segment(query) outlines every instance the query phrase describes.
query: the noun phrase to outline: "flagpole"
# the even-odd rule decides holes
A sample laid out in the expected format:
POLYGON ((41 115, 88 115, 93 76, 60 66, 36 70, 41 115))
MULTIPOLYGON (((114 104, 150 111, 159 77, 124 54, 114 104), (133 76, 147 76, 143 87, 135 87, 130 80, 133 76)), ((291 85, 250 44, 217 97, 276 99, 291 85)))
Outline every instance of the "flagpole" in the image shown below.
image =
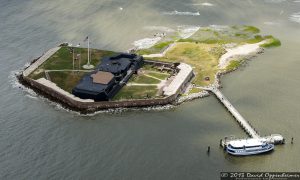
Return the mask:
POLYGON ((87 41, 88 43, 88 50, 87 54, 88 58, 87 56, 88 60, 87 64, 86 64, 82 67, 85 69, 92 69, 95 67, 91 64, 90 63, 91 58, 90 55, 90 45, 89 36, 87 36, 87 38, 83 41, 87 41))
POLYGON ((90 59, 89 46, 90 42, 89 44, 89 36, 87 40, 88 40, 88 63, 86 64, 90 65, 90 59))
POLYGON ((73 47, 73 71, 74 69, 75 64, 74 59, 75 59, 74 55, 74 51, 75 47, 73 47))

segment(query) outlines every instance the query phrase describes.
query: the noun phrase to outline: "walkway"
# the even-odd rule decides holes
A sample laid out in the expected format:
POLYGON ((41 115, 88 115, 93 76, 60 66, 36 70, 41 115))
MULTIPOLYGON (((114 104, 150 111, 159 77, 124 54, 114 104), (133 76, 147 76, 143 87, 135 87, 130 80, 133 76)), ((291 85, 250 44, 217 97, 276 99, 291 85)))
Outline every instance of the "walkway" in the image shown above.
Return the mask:
POLYGON ((202 89, 207 90, 213 92, 215 95, 220 101, 228 110, 235 118, 237 122, 238 122, 248 135, 252 137, 253 138, 260 138, 259 134, 256 131, 249 123, 249 122, 242 117, 242 116, 229 101, 221 92, 218 88, 213 87, 211 88, 204 88, 202 89))

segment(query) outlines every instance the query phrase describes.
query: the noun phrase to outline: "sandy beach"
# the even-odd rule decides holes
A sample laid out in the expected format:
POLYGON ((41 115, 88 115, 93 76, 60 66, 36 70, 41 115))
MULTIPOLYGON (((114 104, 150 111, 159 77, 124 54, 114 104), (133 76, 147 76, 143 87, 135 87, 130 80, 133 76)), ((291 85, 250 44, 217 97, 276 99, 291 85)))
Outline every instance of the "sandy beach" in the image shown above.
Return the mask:
POLYGON ((267 40, 265 40, 258 43, 252 44, 247 44, 239 46, 234 48, 230 48, 226 49, 227 52, 223 55, 221 57, 219 61, 219 68, 221 69, 225 69, 231 60, 233 60, 234 57, 239 56, 245 56, 254 53, 258 52, 261 47, 259 46, 261 45, 265 43, 266 43, 267 40))

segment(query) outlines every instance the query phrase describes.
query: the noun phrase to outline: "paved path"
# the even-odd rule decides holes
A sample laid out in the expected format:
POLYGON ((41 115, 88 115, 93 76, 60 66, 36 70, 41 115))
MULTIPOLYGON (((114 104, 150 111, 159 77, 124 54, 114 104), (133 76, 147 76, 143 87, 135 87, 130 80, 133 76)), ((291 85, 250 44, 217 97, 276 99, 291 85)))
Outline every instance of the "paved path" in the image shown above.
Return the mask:
POLYGON ((145 74, 144 75, 146 76, 157 80, 162 81, 162 79, 160 79, 151 75, 145 74))

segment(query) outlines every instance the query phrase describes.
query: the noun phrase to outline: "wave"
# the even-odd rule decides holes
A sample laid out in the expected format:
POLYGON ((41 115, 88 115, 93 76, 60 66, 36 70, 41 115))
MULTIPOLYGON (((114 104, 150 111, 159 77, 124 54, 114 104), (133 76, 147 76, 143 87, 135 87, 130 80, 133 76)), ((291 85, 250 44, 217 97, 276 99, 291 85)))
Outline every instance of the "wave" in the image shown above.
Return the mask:
POLYGON ((281 3, 287 1, 285 0, 265 0, 265 2, 270 3, 281 3))
POLYGON ((275 22, 268 21, 263 23, 266 25, 281 25, 279 23, 275 22))
POLYGON ((191 36, 200 29, 200 26, 178 26, 178 32, 180 37, 184 39, 185 39, 191 36))
POLYGON ((209 28, 213 29, 215 31, 223 31, 229 29, 229 26, 219 25, 210 25, 209 28))
MULTIPOLYGON (((32 89, 28 88, 22 84, 21 84, 17 78, 18 75, 22 75, 21 74, 23 70, 14 70, 16 71, 11 71, 8 78, 10 83, 13 88, 21 90, 26 93, 28 93, 28 95, 32 97, 36 97, 37 95, 32 89)), ((28 64, 25 64, 24 68, 28 66, 29 62, 28 64)))
POLYGON ((178 15, 193 16, 198 16, 201 14, 198 12, 182 12, 175 10, 173 11, 165 12, 162 14, 167 15, 178 15))
POLYGON ((161 37, 157 37, 153 38, 146 38, 138 40, 133 42, 133 45, 138 49, 144 49, 149 48, 156 44, 156 43, 162 39, 161 37))
POLYGON ((214 6, 216 6, 214 4, 206 2, 202 3, 196 3, 191 5, 198 6, 200 5, 201 6, 211 6, 209 7, 214 6))
POLYGON ((295 13, 291 15, 290 15, 289 19, 294 22, 300 23, 300 12, 296 13, 295 13))
POLYGON ((149 30, 154 31, 158 31, 171 32, 175 32, 175 30, 171 28, 163 26, 146 26, 143 28, 149 30))

